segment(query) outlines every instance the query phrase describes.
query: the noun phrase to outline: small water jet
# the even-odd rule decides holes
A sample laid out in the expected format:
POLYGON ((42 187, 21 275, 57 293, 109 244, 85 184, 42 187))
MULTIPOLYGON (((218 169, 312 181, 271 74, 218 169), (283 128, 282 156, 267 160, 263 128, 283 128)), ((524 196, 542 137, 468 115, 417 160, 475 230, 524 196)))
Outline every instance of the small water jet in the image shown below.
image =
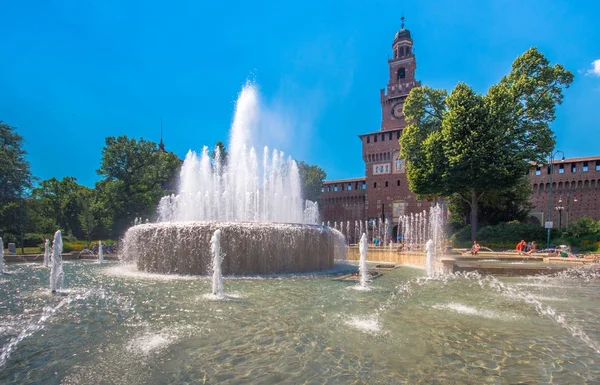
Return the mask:
POLYGON ((362 288, 365 289, 367 288, 368 273, 369 275, 366 259, 367 258, 368 242, 367 237, 364 232, 360 240, 359 251, 360 249, 360 262, 359 267, 360 279, 359 283, 362 288))
POLYGON ((64 276, 62 265, 62 259, 63 243, 62 239, 61 230, 57 230, 54 236, 53 244, 53 248, 52 263, 50 275, 50 284, 51 292, 54 293, 58 290, 62 288, 64 276))
POLYGON ((221 264, 222 260, 221 255, 221 246, 220 242, 221 238, 221 230, 217 229, 214 233, 211 239, 211 252, 213 256, 213 262, 212 267, 213 267, 212 290, 212 294, 221 298, 225 297, 223 286, 223 280, 221 268, 221 264))
POLYGON ((50 259, 50 248, 51 250, 50 244, 50 240, 48 239, 46 239, 44 243, 44 255, 43 266, 45 267, 49 267, 50 259))
POLYGON ((426 243, 425 247, 426 251, 426 272, 428 277, 432 277, 434 275, 435 271, 434 249, 434 241, 430 238, 426 243))
POLYGON ((0 274, 3 274, 4 272, 4 247, 2 238, 0 238, 0 274))
POLYGON ((102 241, 99 241, 98 259, 98 261, 101 265, 103 262, 103 248, 102 241))

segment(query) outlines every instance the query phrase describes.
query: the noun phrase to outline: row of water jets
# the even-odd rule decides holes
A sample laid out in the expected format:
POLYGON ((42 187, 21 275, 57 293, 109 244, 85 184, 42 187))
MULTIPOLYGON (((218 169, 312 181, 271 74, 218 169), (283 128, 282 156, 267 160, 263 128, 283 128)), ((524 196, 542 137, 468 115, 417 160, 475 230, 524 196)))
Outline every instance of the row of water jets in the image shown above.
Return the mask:
POLYGON ((387 245, 392 246, 401 243, 405 250, 421 250, 429 239, 434 240, 435 248, 442 248, 444 222, 443 209, 441 205, 437 204, 430 209, 428 213, 426 209, 419 213, 415 213, 400 216, 398 222, 394 223, 387 219, 384 220, 380 218, 374 221, 343 221, 331 223, 330 221, 321 224, 334 228, 343 234, 348 244, 353 244, 358 242, 362 234, 366 234, 367 241, 374 244, 377 237, 379 245, 387 245))
MULTIPOLYGON (((62 288, 64 281, 64 272, 62 266, 62 261, 63 243, 61 230, 57 230, 53 237, 52 247, 50 244, 50 240, 46 238, 44 245, 44 252, 43 267, 51 267, 49 281, 51 291, 54 293, 62 288)), ((2 238, 0 238, 0 274, 4 274, 4 246, 2 238)), ((103 263, 103 258, 102 243, 100 240, 98 258, 99 263, 103 263)))

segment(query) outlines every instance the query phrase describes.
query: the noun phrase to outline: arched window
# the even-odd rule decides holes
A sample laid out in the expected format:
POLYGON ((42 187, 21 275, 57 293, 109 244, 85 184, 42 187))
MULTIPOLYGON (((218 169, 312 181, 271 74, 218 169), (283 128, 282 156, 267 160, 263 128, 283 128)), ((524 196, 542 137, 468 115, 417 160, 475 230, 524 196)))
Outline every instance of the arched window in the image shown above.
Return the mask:
POLYGON ((406 71, 404 67, 400 68, 399 68, 397 72, 397 80, 404 79, 405 77, 405 73, 406 71))

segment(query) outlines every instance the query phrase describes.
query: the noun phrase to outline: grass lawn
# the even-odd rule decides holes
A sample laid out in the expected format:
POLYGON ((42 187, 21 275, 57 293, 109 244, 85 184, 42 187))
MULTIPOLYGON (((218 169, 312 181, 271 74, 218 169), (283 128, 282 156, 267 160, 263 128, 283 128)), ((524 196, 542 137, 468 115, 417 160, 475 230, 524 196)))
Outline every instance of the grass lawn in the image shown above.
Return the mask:
MULTIPOLYGON (((43 254, 43 250, 42 252, 39 247, 25 247, 24 250, 25 254, 43 254)), ((17 255, 21 255, 22 254, 20 246, 16 248, 16 253, 17 255)), ((4 251, 4 255, 8 255, 8 249, 5 248, 4 251)))

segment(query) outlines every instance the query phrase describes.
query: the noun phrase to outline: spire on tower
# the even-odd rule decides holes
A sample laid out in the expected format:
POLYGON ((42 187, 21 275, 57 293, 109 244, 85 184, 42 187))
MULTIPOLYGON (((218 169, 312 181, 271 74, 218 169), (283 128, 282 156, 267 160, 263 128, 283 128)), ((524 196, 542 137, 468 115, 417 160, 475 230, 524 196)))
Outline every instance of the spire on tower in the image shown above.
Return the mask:
POLYGON ((401 29, 404 29, 404 24, 405 18, 403 15, 401 18, 401 29))
POLYGON ((160 123, 160 139, 159 150, 164 152, 165 151, 165 147, 164 145, 162 135, 163 137, 163 129, 162 118, 161 116, 160 123))

